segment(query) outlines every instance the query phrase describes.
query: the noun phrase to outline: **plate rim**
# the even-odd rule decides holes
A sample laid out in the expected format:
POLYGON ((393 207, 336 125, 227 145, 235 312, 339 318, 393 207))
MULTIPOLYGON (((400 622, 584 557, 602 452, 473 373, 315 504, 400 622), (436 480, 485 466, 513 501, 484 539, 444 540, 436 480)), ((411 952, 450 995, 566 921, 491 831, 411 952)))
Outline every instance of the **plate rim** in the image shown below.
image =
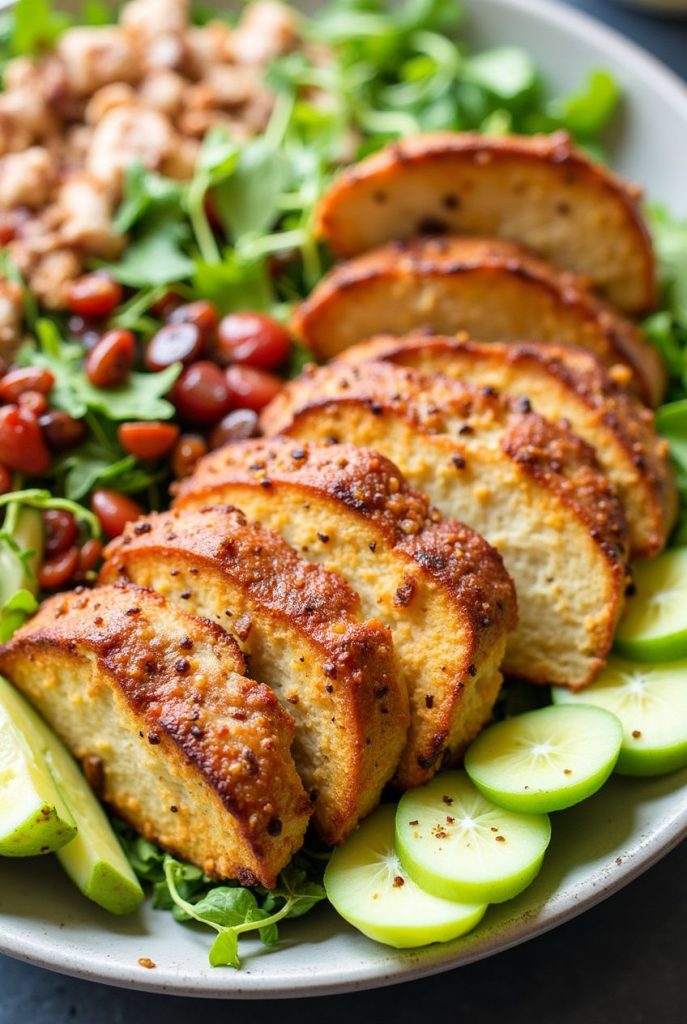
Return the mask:
MULTIPOLYGON (((36 937, 0 935, 0 953, 35 966, 83 980, 152 993, 202 998, 271 999, 314 997, 385 987, 446 972, 494 955, 538 937, 580 915, 619 891, 650 868, 687 838, 687 807, 686 803, 664 820, 660 829, 651 833, 640 850, 617 866, 610 880, 604 879, 600 885, 589 876, 579 889, 580 896, 534 924, 531 920, 514 935, 493 941, 472 952, 451 952, 415 965, 402 961, 381 971, 378 965, 367 972, 363 967, 346 979, 335 980, 328 976, 319 981, 296 976, 271 982, 246 970, 230 974, 218 971, 217 984, 209 983, 205 977, 182 976, 157 981, 154 971, 127 974, 117 965, 102 962, 96 967, 79 965, 79 954, 58 955, 51 946, 45 951, 36 937)), ((641 46, 587 13, 565 6, 557 0, 468 0, 471 6, 481 3, 495 10, 520 11, 580 39, 590 32, 611 56, 638 64, 652 80, 664 103, 687 122, 687 82, 641 46)), ((0 9, 11 6, 11 0, 0 0, 0 9)))

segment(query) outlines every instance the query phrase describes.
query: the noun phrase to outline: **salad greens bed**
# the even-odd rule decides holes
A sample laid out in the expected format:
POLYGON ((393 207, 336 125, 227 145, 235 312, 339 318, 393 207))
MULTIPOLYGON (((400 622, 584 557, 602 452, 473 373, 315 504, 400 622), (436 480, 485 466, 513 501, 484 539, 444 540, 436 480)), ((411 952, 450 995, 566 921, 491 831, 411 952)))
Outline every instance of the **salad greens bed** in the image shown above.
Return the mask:
MULTIPOLYGON (((553 98, 529 53, 508 45, 477 53, 468 52, 460 36, 465 15, 458 0, 409 0, 392 11, 384 0, 335 0, 313 17, 301 19, 304 39, 327 48, 331 57, 324 63, 298 51, 274 61, 267 74, 277 100, 265 134, 238 145, 219 127, 205 137, 193 179, 184 185, 132 163, 128 170, 115 227, 130 237, 122 259, 101 266, 130 291, 109 324, 134 331, 144 342, 161 327, 153 309, 171 286, 183 300, 210 299, 222 314, 240 310, 265 311, 283 322, 292 304, 310 291, 327 268, 327 258, 312 235, 313 206, 337 167, 375 150, 394 138, 437 129, 530 133, 565 129, 595 158, 604 160, 603 131, 622 99, 618 85, 606 71, 597 68, 572 95, 553 98), (212 200, 213 222, 208 217, 208 195, 212 200)), ((100 528, 87 503, 94 488, 103 486, 133 496, 147 508, 163 508, 170 472, 165 462, 143 462, 120 447, 116 426, 130 419, 172 420, 176 409, 166 397, 181 369, 177 364, 159 373, 131 372, 125 384, 103 391, 90 383, 84 371, 84 347, 70 333, 67 317, 40 312, 24 288, 28 340, 19 354, 19 365, 45 368, 56 378, 50 404, 87 424, 87 435, 81 446, 58 457, 41 480, 13 480, 14 491, 0 498, 7 511, 0 537, 0 563, 16 566, 0 579, 0 632, 4 640, 36 606, 35 548, 18 540, 17 519, 25 509, 67 508, 94 537, 100 528)), ((116 826, 135 873, 152 888, 154 906, 171 911, 178 921, 202 921, 218 932, 210 953, 211 963, 239 966, 238 937, 253 929, 268 946, 276 942, 278 921, 303 914, 326 896, 321 882, 325 853, 299 853, 272 892, 212 881, 197 868, 176 861, 120 823, 116 826)), ((658 413, 658 427, 670 442, 684 505, 674 541, 687 543, 687 222, 676 222, 664 208, 648 210, 661 266, 663 304, 643 325, 664 358, 670 375, 669 402, 658 413)), ((71 20, 45 0, 21 0, 0 22, 0 61, 49 49, 71 20)), ((101 25, 112 19, 106 3, 87 0, 77 22, 101 25)), ((519 687, 503 692, 502 715, 532 706, 532 696, 519 687)), ((6 251, 0 254, 0 271, 18 283, 22 282, 6 251)), ((293 376, 303 365, 306 354, 294 346, 286 372, 293 376)), ((199 8, 195 16, 199 23, 222 14, 199 8)))

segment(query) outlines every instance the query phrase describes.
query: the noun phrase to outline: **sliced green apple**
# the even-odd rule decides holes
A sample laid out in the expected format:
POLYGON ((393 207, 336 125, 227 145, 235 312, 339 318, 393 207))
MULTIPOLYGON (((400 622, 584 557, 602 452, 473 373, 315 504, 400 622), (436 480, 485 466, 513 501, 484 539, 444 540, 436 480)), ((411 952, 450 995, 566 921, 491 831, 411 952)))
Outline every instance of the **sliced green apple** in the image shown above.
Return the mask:
POLYGON ((503 902, 515 896, 529 885, 539 872, 552 833, 547 815, 519 814, 500 807, 482 795, 462 770, 439 774, 427 784, 406 792, 399 802, 396 817, 396 846, 401 864, 416 884, 439 897, 477 903, 503 902))
POLYGON ((577 705, 589 704, 610 711, 620 720, 623 731, 622 745, 615 771, 620 774, 635 776, 649 776, 667 773, 687 766, 687 659, 670 663, 648 664, 628 661, 612 656, 591 687, 574 693, 562 687, 552 687, 554 704, 577 705))
POLYGON ((649 662, 665 662, 687 657, 687 547, 670 549, 655 558, 633 562, 634 595, 629 597, 615 636, 615 648, 621 656, 635 660, 649 662))
POLYGON ((432 895, 416 885, 402 867, 394 848, 395 807, 385 804, 362 824, 341 847, 335 849, 325 871, 324 883, 329 900, 342 917, 367 936, 379 942, 399 948, 416 947, 436 942, 445 942, 464 934, 476 926, 486 911, 486 904, 464 904, 432 895))
POLYGON ((76 835, 76 824, 40 753, 29 740, 29 707, 5 680, 0 680, 0 856, 28 856, 52 852, 70 842, 76 835))
POLYGON ((564 809, 584 800, 600 789, 610 775, 618 759, 623 736, 621 723, 615 715, 588 704, 545 707, 498 722, 484 730, 468 749, 465 758, 465 770, 481 792, 501 807, 526 813, 547 813, 564 809))
POLYGON ((53 782, 53 787, 61 806, 65 806, 76 825, 63 845, 56 851, 62 866, 84 895, 112 913, 121 914, 131 912, 143 899, 142 889, 131 868, 102 808, 75 761, 59 739, 21 695, 5 680, 0 678, 0 705, 10 709, 12 720, 37 763, 42 764, 47 775, 53 782))

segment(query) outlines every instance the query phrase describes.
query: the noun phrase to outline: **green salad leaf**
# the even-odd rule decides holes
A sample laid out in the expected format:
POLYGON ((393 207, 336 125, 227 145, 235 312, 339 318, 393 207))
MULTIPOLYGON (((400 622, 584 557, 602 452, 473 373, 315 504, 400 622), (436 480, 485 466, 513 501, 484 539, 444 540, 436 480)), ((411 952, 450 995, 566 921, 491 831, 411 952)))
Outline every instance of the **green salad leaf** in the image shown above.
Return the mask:
POLYGON ((30 55, 42 53, 52 48, 61 34, 72 22, 70 16, 56 10, 49 0, 18 0, 12 11, 12 30, 9 44, 11 52, 15 55, 30 55))

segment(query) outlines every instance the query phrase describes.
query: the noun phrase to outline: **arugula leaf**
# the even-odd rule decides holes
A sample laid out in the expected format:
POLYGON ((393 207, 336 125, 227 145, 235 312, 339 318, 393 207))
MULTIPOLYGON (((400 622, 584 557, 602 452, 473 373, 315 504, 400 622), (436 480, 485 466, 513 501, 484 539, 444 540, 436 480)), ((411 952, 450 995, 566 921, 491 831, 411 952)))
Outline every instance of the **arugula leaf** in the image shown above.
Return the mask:
POLYGON ((531 93, 537 87, 538 75, 533 60, 527 52, 517 47, 505 46, 483 51, 468 59, 465 65, 465 73, 467 78, 483 88, 504 103, 512 104, 531 93))
POLYGON ((79 17, 79 23, 91 26, 101 26, 113 23, 115 19, 113 12, 109 5, 101 0, 84 0, 79 17))
POLYGON ((665 208, 655 205, 649 211, 652 233, 659 261, 660 275, 664 286, 669 307, 678 323, 687 330, 687 221, 681 221, 671 216, 665 208))
POLYGON ((181 204, 185 188, 178 182, 164 177, 145 168, 140 160, 135 160, 127 167, 124 183, 123 199, 117 211, 113 224, 115 231, 122 234, 127 232, 143 217, 154 209, 172 210, 176 209, 178 217, 181 218, 181 204))
POLYGON ((559 100, 552 101, 549 106, 552 115, 560 120, 561 125, 569 130, 576 138, 588 138, 597 136, 605 127, 610 120, 620 102, 621 92, 619 85, 610 73, 601 69, 595 69, 590 72, 588 77, 581 89, 559 100))
POLYGON ((244 235, 252 233, 257 234, 264 231, 273 224, 279 211, 279 199, 288 179, 289 167, 286 155, 273 147, 265 138, 259 138, 243 147, 230 174, 212 193, 214 205, 226 231, 235 241, 244 235))
POLYGON ((97 264, 109 271, 116 280, 123 284, 136 288, 168 284, 187 279, 193 271, 193 262, 183 249, 191 238, 187 225, 174 213, 163 208, 142 218, 136 236, 119 261, 97 264))
POLYGON ((49 0, 18 0, 12 11, 13 18, 12 33, 10 40, 10 51, 16 55, 30 55, 42 53, 52 48, 63 31, 73 22, 67 14, 54 10, 49 0))
POLYGON ((242 309, 263 310, 271 310, 276 302, 264 260, 241 259, 236 253, 229 251, 226 255, 224 261, 219 263, 208 263, 199 260, 194 264, 193 285, 199 295, 214 302, 222 314, 242 309))

